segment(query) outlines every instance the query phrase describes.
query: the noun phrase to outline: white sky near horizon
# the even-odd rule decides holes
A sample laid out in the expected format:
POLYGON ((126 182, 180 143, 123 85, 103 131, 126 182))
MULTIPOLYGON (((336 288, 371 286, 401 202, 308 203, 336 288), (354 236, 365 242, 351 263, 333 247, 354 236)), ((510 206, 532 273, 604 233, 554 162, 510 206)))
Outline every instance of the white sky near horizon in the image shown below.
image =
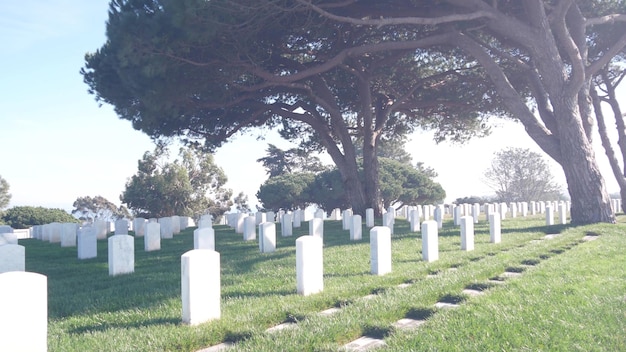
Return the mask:
MULTIPOLYGON (((70 211, 76 197, 100 195, 119 205, 119 197, 128 178, 136 173, 138 161, 146 151, 153 150, 153 144, 146 135, 133 129, 129 121, 119 119, 108 104, 101 107, 88 92, 79 72, 84 63, 84 53, 96 51, 105 41, 105 24, 109 0, 23 0, 0 2, 0 70, 0 175, 10 183, 11 206, 27 205, 60 208, 70 211)), ((506 147, 520 147, 543 153, 518 123, 502 120, 493 120, 493 132, 491 136, 460 145, 445 143, 438 145, 432 143, 432 133, 420 132, 412 134, 407 147, 415 162, 420 161, 433 168, 439 175, 436 180, 446 189, 448 202, 460 197, 489 195, 495 193, 484 184, 482 175, 489 166, 494 152, 506 147)), ((217 165, 223 168, 229 180, 227 186, 236 194, 242 191, 248 195, 251 205, 257 204, 255 193, 267 177, 264 168, 256 160, 264 156, 268 141, 286 149, 289 144, 270 131, 264 141, 257 140, 256 135, 238 136, 217 151, 215 158, 217 165)), ((609 192, 617 192, 618 188, 597 138, 596 153, 609 192)), ((565 186, 563 173, 556 163, 548 160, 558 182, 565 186)))

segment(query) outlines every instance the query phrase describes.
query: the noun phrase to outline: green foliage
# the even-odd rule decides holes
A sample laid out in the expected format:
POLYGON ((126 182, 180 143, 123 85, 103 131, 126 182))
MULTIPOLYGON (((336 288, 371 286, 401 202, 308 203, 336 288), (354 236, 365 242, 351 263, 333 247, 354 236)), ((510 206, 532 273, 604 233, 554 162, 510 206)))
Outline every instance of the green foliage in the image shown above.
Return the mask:
POLYGON ((222 169, 215 165, 212 155, 195 148, 181 148, 179 152, 181 158, 171 162, 167 162, 167 152, 165 146, 157 145, 154 152, 146 152, 143 157, 138 163, 138 172, 127 182, 126 187, 120 198, 137 216, 148 217, 160 217, 176 215, 185 216, 194 216, 206 213, 211 214, 215 220, 226 212, 232 204, 232 190, 223 188, 227 178, 222 169))
POLYGON ((0 212, 9 205, 11 197, 11 194, 9 193, 10 187, 9 183, 5 179, 0 176, 0 212))
POLYGON ((424 168, 427 172, 414 168, 409 165, 390 159, 380 158, 380 189, 384 207, 395 206, 438 203, 445 198, 445 192, 439 183, 433 181, 431 176, 434 171, 429 168, 424 168))
POLYGON ((89 197, 91 196, 86 196, 82 197, 78 197, 73 204, 74 209, 71 214, 79 218, 80 220, 92 223, 96 220, 111 221, 124 218, 131 218, 131 215, 126 207, 122 205, 123 206, 118 207, 107 199, 101 196, 89 197))
POLYGON ((257 162, 261 162, 266 169, 270 177, 280 176, 288 173, 307 172, 316 173, 322 171, 324 168, 317 156, 312 156, 308 150, 300 148, 293 148, 286 150, 281 149, 272 144, 268 144, 268 148, 266 150, 267 156, 257 159, 257 162))
POLYGON ((561 196, 562 191, 560 186, 554 182, 554 177, 551 173, 548 165, 541 155, 524 148, 507 148, 495 153, 490 167, 485 172, 485 181, 491 188, 495 190, 498 201, 504 202, 508 202, 552 200, 559 200, 561 196))
POLYGON ((313 202, 312 197, 309 193, 310 185, 315 181, 315 175, 311 173, 290 173, 274 177, 271 177, 262 184, 256 196, 262 204, 263 208, 276 211, 281 209, 288 210, 293 210, 299 208, 304 208, 313 202))
POLYGON ((28 228, 35 225, 42 225, 54 222, 59 222, 63 223, 70 222, 74 222, 79 223, 80 221, 68 213, 64 210, 56 208, 35 207, 29 206, 16 206, 5 211, 2 218, 5 223, 15 229, 21 229, 28 228))
POLYGON ((236 207, 237 211, 243 213, 247 213, 251 212, 251 209, 248 203, 248 196, 246 195, 242 192, 240 192, 234 199, 234 204, 236 207))
MULTIPOLYGON (((325 210, 330 211, 335 208, 348 208, 349 204, 343 186, 341 175, 337 169, 333 168, 316 174, 304 173, 287 174, 269 179, 263 184, 257 194, 257 198, 261 201, 265 208, 274 210, 302 208, 310 204, 316 204, 325 210)), ((431 176, 434 170, 427 168, 425 172, 393 159, 380 158, 380 190, 384 207, 395 206, 437 203, 445 198, 445 192, 440 184, 433 181, 431 176)))

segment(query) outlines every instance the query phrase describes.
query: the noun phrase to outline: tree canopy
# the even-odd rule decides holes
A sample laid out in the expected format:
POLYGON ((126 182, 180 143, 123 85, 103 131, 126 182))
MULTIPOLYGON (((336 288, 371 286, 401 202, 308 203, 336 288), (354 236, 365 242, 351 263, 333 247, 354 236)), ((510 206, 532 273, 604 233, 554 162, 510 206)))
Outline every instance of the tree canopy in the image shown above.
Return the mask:
POLYGON ((282 136, 312 148, 328 152, 339 170, 351 207, 358 213, 370 206, 380 212, 382 204, 378 184, 377 144, 382 139, 405 134, 417 127, 434 129, 438 140, 462 140, 485 133, 484 117, 489 113, 503 113, 493 88, 475 64, 457 60, 453 49, 440 48, 440 52, 427 52, 424 47, 442 42, 436 33, 422 33, 404 25, 380 28, 353 25, 328 19, 297 1, 167 1, 120 0, 112 2, 107 27, 107 42, 95 53, 87 55, 83 76, 98 100, 112 104, 120 117, 132 121, 134 127, 154 137, 179 136, 188 141, 201 140, 206 147, 217 147, 235 133, 259 126, 278 127, 282 136), (361 144, 364 176, 359 177, 355 142, 361 144))
POLYGON ((561 186, 556 183, 548 165, 541 155, 524 148, 507 148, 495 153, 491 165, 485 172, 485 182, 496 192, 497 200, 503 202, 542 201, 557 200, 561 198, 562 192, 561 186))
POLYGON ((257 126, 280 126, 282 135, 327 150, 342 176, 343 186, 356 213, 370 205, 380 211, 381 201, 378 184, 377 144, 384 136, 401 135, 416 127, 435 128, 437 139, 463 139, 482 133, 485 115, 507 113, 523 123, 530 137, 563 168, 572 200, 572 222, 581 223, 615 220, 590 141, 593 122, 590 92, 593 77, 622 51, 626 43, 626 5, 623 1, 549 0, 503 1, 471 0, 417 1, 389 0, 372 1, 300 0, 289 1, 117 0, 111 4, 106 43, 95 53, 87 55, 83 76, 98 100, 112 104, 121 118, 131 120, 134 126, 153 136, 180 136, 188 140, 203 139, 206 146, 217 146, 233 134, 257 126), (362 136, 364 178, 359 178, 354 141, 362 136))
POLYGON ((123 206, 118 207, 113 203, 107 199, 101 196, 89 197, 91 196, 86 196, 82 197, 79 197, 74 201, 73 206, 72 215, 76 216, 78 219, 87 222, 92 223, 96 220, 110 221, 114 221, 118 219, 131 218, 131 215, 126 207, 122 205, 123 206))
MULTIPOLYGON (((292 210, 314 204, 329 212, 336 208, 349 208, 349 202, 341 181, 341 176, 337 168, 332 168, 316 174, 310 173, 292 173, 270 178, 260 187, 257 197, 261 202, 264 208, 274 210, 292 210)), ((438 203, 445 198, 445 192, 440 184, 433 181, 429 173, 398 161, 386 158, 380 158, 381 163, 380 182, 382 200, 385 207, 396 206, 438 203)))
POLYGON ((2 218, 4 222, 15 229, 22 229, 31 227, 37 225, 42 225, 57 222, 64 223, 71 222, 76 223, 81 222, 63 209, 26 206, 17 206, 8 209, 3 214, 2 218))
POLYGON ((222 169, 215 165, 212 154, 193 148, 181 148, 179 152, 180 158, 171 162, 167 160, 167 150, 165 146, 158 144, 153 152, 146 152, 142 159, 138 161, 138 172, 127 181, 125 189, 120 198, 137 216, 148 217, 160 217, 176 215, 185 216, 195 216, 207 213, 212 215, 215 220, 229 210, 232 203, 232 190, 224 188, 227 178, 222 169))
POLYGON ((0 212, 9 205, 11 197, 11 194, 9 193, 10 187, 9 183, 5 179, 0 176, 0 212))

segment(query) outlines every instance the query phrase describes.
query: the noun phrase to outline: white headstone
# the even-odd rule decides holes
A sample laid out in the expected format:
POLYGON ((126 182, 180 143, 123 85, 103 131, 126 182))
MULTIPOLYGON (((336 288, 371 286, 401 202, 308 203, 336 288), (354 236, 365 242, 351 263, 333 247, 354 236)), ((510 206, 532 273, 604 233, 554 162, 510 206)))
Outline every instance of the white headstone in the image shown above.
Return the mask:
POLYGON ((249 216, 244 219, 243 232, 243 240, 246 241, 251 241, 256 240, 256 219, 258 219, 258 217, 249 216))
POLYGON ((255 226, 259 225, 264 222, 266 222, 266 214, 263 212, 256 212, 255 217, 255 226))
POLYGON ((266 222, 275 222, 275 212, 271 211, 268 211, 266 214, 266 222))
POLYGON ((460 220, 463 215, 463 207, 464 206, 460 205, 454 208, 454 222, 455 226, 460 226, 460 220))
POLYGON ((474 203, 472 207, 472 214, 473 220, 475 224, 479 222, 480 210, 481 208, 479 203, 474 203))
POLYGON ((460 218, 461 241, 461 249, 466 251, 470 251, 474 250, 474 216, 464 216, 460 218))
POLYGON ((195 325, 215 319, 221 318, 221 300, 220 253, 206 249, 195 249, 184 253, 181 257, 181 287, 182 309, 182 321, 186 324, 195 325))
POLYGON ((13 233, 14 231, 14 230, 11 226, 7 225, 0 225, 0 234, 5 233, 13 233))
POLYGON ((163 217, 158 219, 158 223, 160 224, 161 239, 171 239, 173 238, 173 234, 172 221, 171 217, 163 217))
POLYGON ((546 225, 553 225, 554 223, 554 210, 551 204, 550 204, 545 207, 546 223, 546 225))
POLYGON ((296 267, 297 293, 305 296, 323 291, 323 243, 321 238, 312 236, 301 236, 296 241, 296 267))
POLYGON ((47 277, 38 273, 26 272, 8 272, 0 274, 0 303, 0 329, 1 333, 0 342, 0 351, 47 351, 47 344, 48 298, 47 277))
POLYGON ((564 202, 560 202, 559 205, 559 216, 560 224, 566 224, 567 222, 567 212, 566 203, 564 202))
POLYGON ((342 229, 345 230, 349 230, 351 226, 351 221, 350 221, 353 214, 352 210, 351 209, 347 209, 343 211, 342 216, 342 229))
POLYGON ((172 215, 174 216, 171 216, 172 226, 172 230, 173 234, 178 234, 181 232, 180 225, 180 216, 176 215, 172 215))
POLYGON ((115 221, 115 230, 114 234, 117 235, 127 235, 129 226, 128 220, 124 219, 120 219, 115 221))
MULTIPOLYGON (((0 247, 0 273, 15 271, 25 271, 25 247, 17 244, 6 244, 1 246, 0 247)), ((8 286, 0 286, 0 291, 6 291, 8 286)), ((0 304, 0 307, 4 305, 5 304, 0 304)))
MULTIPOLYGON (((214 251, 215 249, 215 232, 213 228, 201 228, 194 230, 194 249, 206 249, 214 251)), ((250 217, 252 221, 252 225, 254 228, 254 218, 250 217)))
POLYGON ((76 247, 76 239, 78 228, 78 223, 63 223, 62 226, 61 247, 76 247))
POLYGON ((204 215, 199 221, 198 226, 198 228, 203 228, 207 227, 212 228, 212 221, 210 217, 206 217, 205 219, 204 215))
POLYGON ((443 222, 443 208, 438 206, 434 209, 434 213, 433 215, 434 221, 436 221, 438 229, 441 228, 442 228, 443 222))
POLYGON ((361 215, 352 215, 351 220, 350 235, 350 239, 354 241, 363 239, 362 238, 362 219, 361 215))
POLYGON ((387 212, 383 214, 382 219, 383 224, 382 225, 387 227, 390 229, 390 233, 393 234, 394 232, 394 218, 392 213, 387 212))
POLYGON ((96 236, 98 240, 102 240, 107 238, 108 230, 108 225, 106 221, 99 220, 95 220, 93 224, 94 227, 96 231, 96 236))
POLYGON ((324 224, 322 219, 318 218, 314 218, 309 221, 309 235, 313 236, 318 237, 323 240, 323 234, 324 224))
POLYGON ((374 227, 375 223, 374 214, 374 209, 370 208, 367 208, 366 211, 366 226, 369 228, 374 227))
POLYGON ((235 226, 234 226, 236 234, 243 234, 244 219, 247 217, 246 214, 242 213, 237 213, 236 215, 235 222, 235 226))
POLYGON ((109 275, 113 276, 121 274, 134 273, 134 237, 127 235, 114 235, 108 238, 108 257, 109 275))
POLYGON ((49 242, 52 243, 59 243, 61 242, 62 228, 62 224, 57 222, 54 222, 49 224, 50 233, 49 236, 49 242))
POLYGON ((261 253, 270 253, 276 250, 276 227, 274 222, 266 222, 259 225, 259 247, 261 253))
POLYGON ((314 218, 318 218, 323 220, 324 218, 324 210, 322 209, 318 209, 315 211, 314 218))
POLYGON ((161 249, 161 224, 154 222, 150 222, 145 225, 144 246, 144 251, 148 252, 149 251, 155 251, 161 249))
POLYGON ((88 259, 97 257, 97 241, 96 230, 94 226, 84 226, 78 231, 77 238, 77 255, 78 259, 88 259))
POLYGON ((0 233, 0 247, 1 245, 10 244, 18 244, 18 241, 17 234, 13 233, 6 232, 4 233, 0 233))
POLYGON ((433 220, 423 221, 421 230, 422 238, 422 255, 424 261, 430 262, 438 260, 438 225, 436 221, 433 220))
POLYGON ((370 253, 371 273, 375 275, 384 275, 392 271, 391 240, 391 234, 388 227, 382 226, 375 226, 370 231, 370 253))
POLYGON ((299 228, 301 227, 301 223, 303 220, 303 214, 301 209, 296 209, 294 213, 293 226, 295 228, 299 228))
POLYGON ((282 216, 281 223, 281 236, 284 237, 289 237, 293 235, 293 223, 292 221, 293 217, 291 213, 287 213, 282 216))
POLYGON ((499 207, 498 210, 501 217, 501 220, 503 220, 506 218, 506 214, 508 210, 507 204, 503 202, 498 204, 499 207))
POLYGON ((135 237, 141 237, 145 236, 145 228, 147 221, 146 219, 141 217, 136 217, 138 218, 133 219, 133 227, 135 235, 135 237))
POLYGON ((420 218, 419 211, 416 209, 412 209, 409 214, 409 218, 410 232, 419 232, 421 224, 420 223, 420 218))
POLYGON ((490 241, 492 243, 500 243, 501 241, 501 217, 499 213, 495 212, 489 215, 490 241))

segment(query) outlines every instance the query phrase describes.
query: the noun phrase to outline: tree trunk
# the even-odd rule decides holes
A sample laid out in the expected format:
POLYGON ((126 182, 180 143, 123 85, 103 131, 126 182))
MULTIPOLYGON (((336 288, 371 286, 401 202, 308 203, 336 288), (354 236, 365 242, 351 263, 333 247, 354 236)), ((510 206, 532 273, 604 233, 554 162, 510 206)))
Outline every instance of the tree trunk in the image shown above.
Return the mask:
MULTIPOLYGON (((594 152, 586 136, 582 123, 571 123, 577 118, 573 116, 561 116, 563 121, 559 125, 559 137, 561 144, 561 165, 564 171, 568 186, 568 190, 571 198, 571 223, 576 224, 588 224, 602 222, 615 223, 615 219, 603 178, 596 163, 594 152)), ((572 112, 574 110, 566 109, 572 112)))

